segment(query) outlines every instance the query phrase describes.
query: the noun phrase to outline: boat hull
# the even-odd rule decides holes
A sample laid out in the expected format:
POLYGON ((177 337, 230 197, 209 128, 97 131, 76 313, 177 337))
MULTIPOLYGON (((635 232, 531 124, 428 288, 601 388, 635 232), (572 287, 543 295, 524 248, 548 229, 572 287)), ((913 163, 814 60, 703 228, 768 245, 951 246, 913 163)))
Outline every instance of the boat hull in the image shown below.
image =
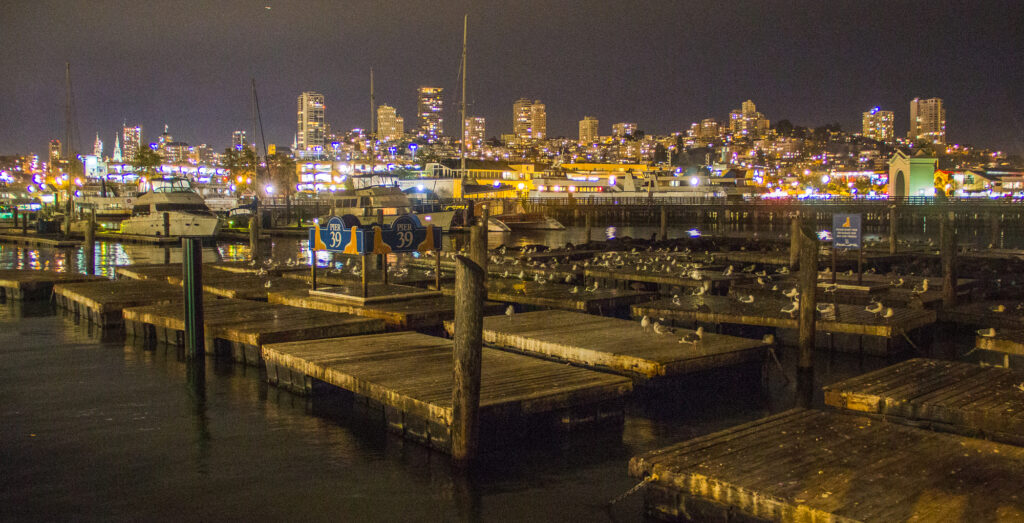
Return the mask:
POLYGON ((120 232, 126 234, 149 236, 174 236, 213 237, 219 232, 221 225, 220 219, 213 215, 203 215, 181 212, 170 211, 165 213, 157 213, 129 218, 121 222, 120 232), (167 214, 169 227, 166 235, 165 230, 163 214, 167 214))

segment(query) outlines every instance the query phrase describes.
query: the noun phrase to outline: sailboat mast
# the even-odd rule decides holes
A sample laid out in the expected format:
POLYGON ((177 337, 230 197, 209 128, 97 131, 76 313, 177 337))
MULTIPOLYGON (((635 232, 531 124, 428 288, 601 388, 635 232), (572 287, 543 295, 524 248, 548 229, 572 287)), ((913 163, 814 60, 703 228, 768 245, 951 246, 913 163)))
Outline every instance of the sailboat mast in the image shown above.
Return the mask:
POLYGON ((374 78, 372 66, 370 69, 370 100, 371 118, 369 131, 370 149, 370 157, 371 167, 370 171, 371 177, 374 173, 376 152, 376 136, 377 132, 376 128, 375 107, 374 78))
POLYGON ((464 28, 463 41, 462 62, 461 66, 462 72, 461 101, 461 119, 460 160, 460 171, 464 184, 467 178, 466 173, 465 159, 466 147, 466 106, 467 46, 468 14, 464 15, 464 28))
POLYGON ((71 218, 73 207, 72 199, 74 194, 73 190, 74 184, 73 175, 73 156, 75 156, 72 144, 73 138, 72 130, 73 122, 73 112, 72 105, 73 101, 70 74, 70 63, 66 61, 66 95, 65 118, 65 143, 63 144, 64 158, 67 166, 67 170, 66 174, 68 178, 67 182, 65 224, 65 235, 70 237, 70 230, 71 218))

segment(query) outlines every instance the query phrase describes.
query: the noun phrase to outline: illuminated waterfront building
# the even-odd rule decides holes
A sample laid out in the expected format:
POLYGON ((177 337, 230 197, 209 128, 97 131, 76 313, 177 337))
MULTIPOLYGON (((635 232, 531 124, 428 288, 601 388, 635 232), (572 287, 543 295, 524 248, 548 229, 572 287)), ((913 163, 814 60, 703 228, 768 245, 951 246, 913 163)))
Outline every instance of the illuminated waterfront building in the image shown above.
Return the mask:
POLYGON ((938 144, 946 144, 946 117, 942 99, 938 98, 924 99, 915 98, 910 103, 910 129, 907 137, 912 140, 921 140, 938 144))
POLYGON ((438 141, 443 135, 443 101, 442 96, 443 88, 437 87, 418 87, 418 101, 417 108, 420 125, 419 135, 431 143, 438 141))
POLYGON ((583 120, 579 121, 579 142, 592 143, 598 141, 599 137, 599 120, 595 117, 589 116, 585 116, 583 120))
POLYGON ((49 151, 48 158, 49 164, 51 169, 55 169, 58 163, 62 160, 61 141, 58 139, 54 139, 49 141, 49 151))
POLYGON ((98 159, 102 159, 103 147, 103 143, 100 139, 98 132, 94 143, 93 155, 97 157, 98 159))
POLYGON ((486 130, 485 126, 486 122, 484 117, 473 116, 475 117, 466 117, 466 126, 463 139, 464 138, 468 148, 474 148, 480 146, 485 139, 485 134, 486 130))
POLYGON ((740 109, 733 110, 730 114, 729 119, 729 130, 733 135, 753 138, 764 136, 768 131, 770 124, 769 120, 761 113, 756 110, 756 106, 750 99, 742 103, 740 109))
POLYGON ((325 138, 325 102, 324 95, 316 92, 302 92, 298 98, 296 147, 302 151, 314 150, 324 146, 325 138))
POLYGON ((894 115, 892 111, 882 111, 879 107, 875 107, 868 111, 863 113, 862 118, 863 136, 880 142, 891 142, 895 139, 894 130, 894 115))
POLYGON ((232 133, 232 148, 236 150, 240 150, 248 145, 247 137, 245 130, 237 130, 232 133))
POLYGON ((536 140, 543 140, 546 136, 546 106, 539 100, 530 101, 529 99, 523 98, 514 102, 513 106, 514 120, 514 124, 513 133, 517 140, 523 141, 536 140))
POLYGON ((720 125, 715 119, 703 119, 700 124, 698 137, 702 140, 707 141, 711 141, 717 139, 720 134, 720 125))
POLYGON ((112 161, 116 163, 123 161, 122 150, 120 144, 120 136, 115 135, 115 145, 112 154, 112 161))
POLYGON ((612 128, 612 132, 613 136, 618 137, 622 137, 629 136, 633 135, 636 131, 638 127, 636 123, 624 122, 613 124, 612 128))
POLYGON ((377 125, 378 139, 382 141, 392 141, 401 140, 404 135, 404 119, 398 115, 395 108, 387 105, 380 105, 377 109, 377 125))
POLYGON ((129 163, 135 159, 139 148, 142 144, 142 130, 141 126, 124 126, 122 130, 122 155, 124 162, 129 163))

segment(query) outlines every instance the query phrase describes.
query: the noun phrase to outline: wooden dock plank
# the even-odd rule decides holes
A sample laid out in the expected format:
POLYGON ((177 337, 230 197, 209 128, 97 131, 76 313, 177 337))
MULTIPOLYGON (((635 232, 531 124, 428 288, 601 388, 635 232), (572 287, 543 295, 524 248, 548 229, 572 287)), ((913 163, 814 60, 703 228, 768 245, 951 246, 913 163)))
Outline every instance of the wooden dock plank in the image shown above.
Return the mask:
MULTIPOLYGON (((383 319, 389 330, 402 330, 436 328, 441 326, 443 322, 454 318, 454 298, 449 296, 439 296, 398 301, 371 303, 363 305, 343 302, 313 295, 306 289, 280 291, 272 289, 268 296, 269 303, 281 304, 295 307, 332 312, 353 314, 358 316, 383 319)), ((486 302, 484 314, 498 314, 504 310, 504 305, 492 302, 486 302)))
POLYGON ((939 316, 941 321, 961 325, 980 327, 993 327, 997 329, 1007 329, 1024 330, 1024 308, 1018 308, 1019 300, 990 300, 962 304, 946 311, 942 311, 939 316), (1002 312, 993 312, 1000 306, 1006 309, 1002 312))
POLYGON ((647 511, 662 517, 685 517, 703 520, 726 520, 740 512, 747 516, 775 521, 821 521, 992 520, 995 514, 1011 517, 1024 515, 1024 501, 1016 492, 1016 478, 1024 476, 1024 448, 928 431, 837 411, 794 410, 631 458, 628 471, 635 477, 655 476, 647 495, 647 511))
MULTIPOLYGON (((203 291, 210 294, 227 298, 266 301, 271 290, 278 291, 303 289, 309 286, 300 280, 286 279, 278 276, 260 275, 243 272, 231 272, 220 270, 211 270, 203 272, 203 291)), ((182 285, 184 276, 180 275, 167 277, 170 283, 178 286, 182 285)))
MULTIPOLYGON (((487 279, 488 300, 533 306, 594 313, 599 314, 626 308, 636 303, 649 300, 656 295, 650 292, 600 287, 590 292, 582 285, 577 286, 557 283, 539 283, 535 281, 523 281, 511 279, 487 279)), ((448 295, 452 295, 454 291, 453 287, 443 287, 443 291, 448 295)))
MULTIPOLYGON (((684 295, 678 297, 678 304, 673 303, 673 299, 665 299, 633 306, 633 316, 665 317, 683 321, 706 323, 723 323, 794 329, 798 327, 797 318, 780 311, 791 302, 775 299, 757 299, 751 304, 742 303, 733 297, 684 295)), ((884 337, 889 338, 932 324, 936 319, 936 312, 926 310, 894 309, 894 316, 888 320, 867 312, 861 306, 838 304, 834 319, 819 316, 816 327, 819 331, 884 337)))
POLYGON ((55 285, 53 292, 59 305, 80 315, 85 316, 95 323, 105 326, 114 326, 122 324, 122 309, 129 307, 176 302, 183 300, 183 293, 181 288, 163 282, 125 279, 94 282, 62 284, 55 285))
POLYGON ((110 281, 104 277, 73 273, 44 270, 28 270, 11 269, 7 270, 0 270, 0 296, 14 300, 50 299, 54 284, 98 281, 110 281))
POLYGON ((886 416, 910 422, 927 424, 943 430, 1017 444, 1024 443, 1024 392, 1024 372, 1001 368, 979 366, 975 364, 917 358, 871 373, 870 379, 856 378, 825 386, 825 402, 834 407, 886 416))
POLYGON ((674 334, 657 334, 651 329, 644 331, 638 322, 566 311, 553 310, 521 313, 510 316, 489 316, 484 319, 484 341, 502 348, 604 370, 636 378, 647 379, 681 375, 753 361, 761 361, 767 353, 767 347, 762 341, 708 333, 696 344, 679 342, 681 336, 694 332, 678 328, 674 334))
MULTIPOLYGON (((452 358, 452 341, 416 333, 405 332, 263 345, 263 355, 268 367, 268 379, 274 380, 280 369, 288 369, 344 389, 397 410, 402 414, 442 426, 446 433, 451 424, 452 358)), ((485 423, 515 424, 527 416, 553 412, 563 409, 620 399, 631 391, 633 382, 624 378, 490 349, 483 349, 480 400, 481 421, 485 423)), ((446 450, 446 437, 430 444, 446 450)))

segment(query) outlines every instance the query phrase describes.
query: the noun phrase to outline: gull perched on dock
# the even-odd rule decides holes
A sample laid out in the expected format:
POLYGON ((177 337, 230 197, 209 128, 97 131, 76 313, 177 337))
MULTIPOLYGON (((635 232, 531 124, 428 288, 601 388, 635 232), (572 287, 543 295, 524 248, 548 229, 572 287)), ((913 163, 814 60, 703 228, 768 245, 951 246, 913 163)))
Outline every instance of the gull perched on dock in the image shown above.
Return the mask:
POLYGON ((889 319, 893 317, 894 315, 894 310, 890 307, 889 307, 885 309, 885 311, 881 316, 881 318, 885 319, 889 319))
POLYGON ((912 291, 913 294, 922 294, 928 291, 929 287, 929 280, 926 278, 924 278, 919 286, 915 286, 912 291))
POLYGON ((680 337, 679 343, 691 343, 695 348, 698 342, 702 341, 704 331, 703 327, 698 327, 698 329, 692 333, 688 333, 681 338, 680 337))
POLYGON ((512 318, 515 312, 514 307, 512 304, 508 305, 505 311, 505 314, 508 318, 510 323, 512 320, 512 318))
POLYGON ((661 335, 668 334, 672 334, 674 330, 669 327, 663 325, 656 321, 653 325, 653 329, 655 333, 661 335))
POLYGON ((682 305, 681 304, 681 299, 678 294, 672 296, 672 304, 678 306, 682 305))
POLYGON ((799 296, 799 292, 796 287, 794 287, 789 290, 788 290, 782 293, 785 297, 793 299, 799 296))
POLYGON ((796 313, 799 309, 799 300, 794 299, 789 306, 781 308, 780 312, 787 314, 792 318, 796 313))
POLYGON ((987 329, 979 329, 976 333, 982 337, 986 337, 990 338, 995 336, 996 332, 994 328, 989 328, 987 329))
POLYGON ((754 301, 754 297, 751 293, 750 295, 738 297, 738 301, 745 304, 752 304, 754 301))
POLYGON ((575 286, 570 290, 570 294, 578 294, 579 292, 579 286, 575 286))
POLYGON ((650 318, 646 315, 644 315, 641 320, 640 324, 643 332, 646 332, 651 325, 651 323, 650 318))
POLYGON ((901 277, 897 279, 890 282, 891 287, 902 287, 904 284, 904 279, 901 277))
POLYGON ((998 304, 990 307, 990 311, 997 313, 1001 313, 1006 311, 1006 307, 1002 304, 998 304))
POLYGON ((873 300, 872 300, 870 304, 865 307, 865 311, 869 313, 879 315, 884 309, 883 303, 873 300))
POLYGON ((599 285, 597 280, 595 280, 592 286, 589 286, 585 288, 586 293, 587 292, 594 292, 598 289, 598 285, 599 285))

